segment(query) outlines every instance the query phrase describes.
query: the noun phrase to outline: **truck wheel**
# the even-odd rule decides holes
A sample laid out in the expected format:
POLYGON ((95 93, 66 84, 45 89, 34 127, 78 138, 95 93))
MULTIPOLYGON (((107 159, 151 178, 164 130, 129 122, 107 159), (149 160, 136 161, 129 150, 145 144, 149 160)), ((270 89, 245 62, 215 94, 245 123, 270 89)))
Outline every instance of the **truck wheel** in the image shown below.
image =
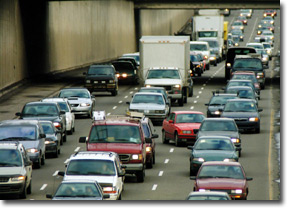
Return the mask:
POLYGON ((183 106, 184 102, 184 96, 180 99, 178 99, 178 102, 179 106, 183 106))

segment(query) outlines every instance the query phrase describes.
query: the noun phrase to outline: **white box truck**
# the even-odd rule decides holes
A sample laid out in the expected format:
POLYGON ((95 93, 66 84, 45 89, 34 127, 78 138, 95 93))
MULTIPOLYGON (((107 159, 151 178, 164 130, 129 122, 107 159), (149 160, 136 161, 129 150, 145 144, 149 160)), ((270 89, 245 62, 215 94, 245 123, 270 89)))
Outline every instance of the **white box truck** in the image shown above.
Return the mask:
POLYGON ((140 40, 140 76, 145 87, 164 87, 167 91, 173 102, 177 100, 180 106, 187 102, 187 97, 193 95, 193 82, 190 73, 190 36, 142 36, 140 40))
POLYGON ((223 14, 221 14, 219 9, 203 9, 198 11, 198 15, 194 16, 193 19, 193 27, 192 40, 197 41, 202 41, 209 40, 209 41, 213 46, 210 45, 211 53, 216 55, 220 62, 222 59, 223 54, 225 54, 225 51, 223 51, 224 43, 224 18, 223 14), (217 40, 219 45, 218 45, 211 43, 211 42, 216 39, 217 40))

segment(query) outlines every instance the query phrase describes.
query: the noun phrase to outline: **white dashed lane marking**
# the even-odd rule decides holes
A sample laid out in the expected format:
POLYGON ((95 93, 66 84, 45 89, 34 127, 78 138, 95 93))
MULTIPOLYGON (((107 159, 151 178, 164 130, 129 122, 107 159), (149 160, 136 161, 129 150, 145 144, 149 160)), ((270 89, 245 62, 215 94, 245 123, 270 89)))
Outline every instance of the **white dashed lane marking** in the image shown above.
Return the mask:
POLYGON ((44 184, 40 189, 40 190, 44 190, 47 186, 47 184, 44 184))

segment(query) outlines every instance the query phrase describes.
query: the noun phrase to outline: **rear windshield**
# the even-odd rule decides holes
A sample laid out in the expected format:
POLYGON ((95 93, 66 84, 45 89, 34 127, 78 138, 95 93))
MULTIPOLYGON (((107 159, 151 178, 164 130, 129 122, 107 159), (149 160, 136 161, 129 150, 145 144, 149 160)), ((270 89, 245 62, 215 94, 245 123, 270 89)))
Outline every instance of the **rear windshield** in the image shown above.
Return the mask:
POLYGON ((207 122, 203 122, 200 128, 201 131, 237 131, 237 127, 236 126, 233 122, 234 121, 205 121, 207 122))
POLYGON ((236 59, 233 66, 233 69, 248 70, 263 70, 263 68, 262 63, 260 59, 236 59))
POLYGON ((57 116, 59 115, 58 108, 55 106, 57 105, 49 104, 29 104, 25 106, 22 112, 22 116, 24 117, 41 116, 46 116, 44 117, 51 116, 57 116))
POLYGON ((114 73, 113 68, 111 67, 100 67, 92 66, 94 67, 90 67, 88 71, 88 74, 91 75, 113 75, 114 73))

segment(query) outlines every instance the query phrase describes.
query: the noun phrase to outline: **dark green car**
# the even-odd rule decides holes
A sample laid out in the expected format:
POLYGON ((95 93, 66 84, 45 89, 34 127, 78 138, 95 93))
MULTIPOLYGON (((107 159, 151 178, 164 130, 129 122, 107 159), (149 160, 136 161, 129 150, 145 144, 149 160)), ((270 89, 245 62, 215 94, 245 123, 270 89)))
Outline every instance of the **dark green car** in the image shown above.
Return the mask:
POLYGON ((191 150, 192 150, 190 157, 190 176, 195 175, 197 173, 203 162, 210 161, 238 161, 239 158, 237 154, 237 150, 239 150, 239 149, 235 147, 233 142, 232 141, 229 137, 221 136, 204 136, 206 137, 202 137, 198 138, 194 145, 195 146, 188 146, 187 148, 191 150))

